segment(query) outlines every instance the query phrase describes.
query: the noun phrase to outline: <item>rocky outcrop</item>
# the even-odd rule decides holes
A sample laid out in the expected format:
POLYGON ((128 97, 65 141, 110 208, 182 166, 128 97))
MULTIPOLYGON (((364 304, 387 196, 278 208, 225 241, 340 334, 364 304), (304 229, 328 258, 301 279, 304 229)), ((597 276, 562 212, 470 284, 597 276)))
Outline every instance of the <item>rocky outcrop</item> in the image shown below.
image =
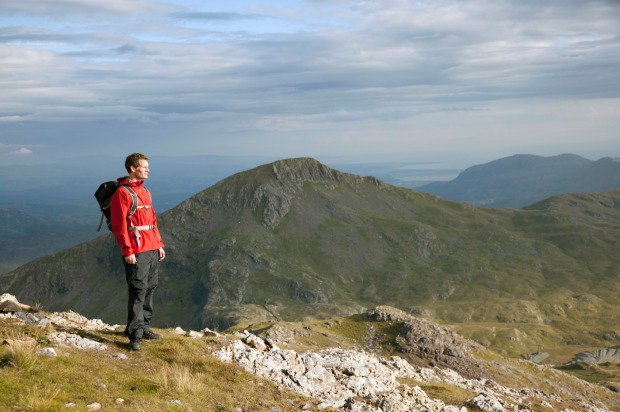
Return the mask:
POLYGON ((464 338, 448 328, 437 324, 427 319, 412 316, 398 309, 386 306, 378 306, 368 312, 368 316, 374 320, 395 323, 403 323, 394 342, 401 352, 407 354, 410 361, 418 366, 442 366, 451 368, 466 376, 472 377, 485 375, 482 365, 474 360, 472 355, 483 349, 480 345, 473 341, 464 338))
POLYGON ((572 363, 585 362, 583 363, 597 364, 609 362, 616 362, 620 361, 620 346, 615 346, 607 348, 591 351, 582 352, 578 354, 573 358, 572 363))
MULTIPOLYGON (((19 303, 13 295, 3 293, 0 297, 0 317, 14 319, 18 324, 35 325, 40 328, 44 328, 48 331, 47 336, 48 341, 53 345, 64 345, 76 347, 80 349, 84 349, 105 350, 109 348, 106 345, 89 338, 83 337, 76 333, 72 333, 69 331, 82 331, 80 333, 96 331, 113 331, 117 326, 109 325, 98 319, 92 320, 72 311, 48 313, 33 311, 30 306, 19 303)), ((40 353, 44 355, 54 352, 51 350, 44 350, 40 353)))
POLYGON ((32 309, 30 306, 22 304, 11 294, 3 293, 5 294, 0 295, 0 313, 5 312, 3 313, 12 312, 20 312, 32 309))
POLYGON ((521 355, 522 358, 538 364, 543 363, 550 355, 549 353, 545 352, 533 352, 535 353, 521 355))
MULTIPOLYGON (((273 381, 281 387, 293 390, 305 396, 318 398, 319 409, 329 408, 335 411, 361 411, 384 412, 429 411, 463 412, 467 410, 466 406, 447 405, 443 401, 431 398, 420 385, 453 385, 474 394, 465 403, 473 409, 488 412, 499 412, 519 410, 526 411, 530 410, 526 405, 537 404, 552 411, 567 400, 554 393, 548 393, 532 388, 513 389, 484 378, 469 379, 450 369, 436 367, 428 368, 416 368, 398 356, 385 359, 364 351, 331 348, 313 352, 299 353, 290 349, 283 349, 273 342, 244 331, 236 335, 237 339, 213 354, 220 360, 241 365, 247 370, 262 377, 273 381), (421 384, 411 385, 399 383, 403 379, 421 384)), ((608 410, 582 399, 571 399, 582 411, 601 412, 608 410)))
POLYGON ((218 359, 239 364, 249 371, 275 382, 283 388, 291 389, 305 396, 316 398, 320 400, 319 409, 330 408, 334 410, 361 411, 403 411, 419 410, 442 411, 461 411, 460 407, 445 405, 442 401, 430 399, 419 387, 413 388, 398 383, 397 378, 404 377, 422 379, 421 375, 398 356, 386 361, 365 352, 335 348, 301 354, 293 350, 281 349, 276 345, 246 331, 238 339, 214 354, 218 359))

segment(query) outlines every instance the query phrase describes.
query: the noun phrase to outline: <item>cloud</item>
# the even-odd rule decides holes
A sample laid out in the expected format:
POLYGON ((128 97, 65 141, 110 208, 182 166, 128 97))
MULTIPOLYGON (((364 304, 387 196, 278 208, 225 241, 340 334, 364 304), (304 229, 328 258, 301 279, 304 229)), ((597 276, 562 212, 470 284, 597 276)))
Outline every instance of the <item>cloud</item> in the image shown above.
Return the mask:
POLYGON ((10 153, 11 154, 21 156, 25 156, 30 155, 33 153, 32 150, 23 147, 19 149, 10 153))
POLYGON ((224 21, 231 21, 250 20, 272 18, 271 16, 260 14, 225 12, 180 12, 178 13, 174 13, 173 16, 180 19, 184 19, 206 21, 213 21, 217 22, 224 21))
POLYGON ((3 114, 5 115, 0 114, 0 123, 18 122, 26 120, 25 116, 16 114, 3 114))
POLYGON ((309 1, 283 6, 274 1, 269 7, 238 0, 218 5, 188 2, 62 0, 57 2, 0 0, 0 142, 13 143, 19 139, 86 149, 101 150, 116 143, 86 138, 104 134, 103 123, 119 145, 130 136, 149 136, 154 147, 166 152, 172 135, 178 151, 243 150, 291 148, 296 151, 348 151, 354 135, 364 142, 367 152, 419 152, 421 147, 438 152, 445 146, 455 147, 461 135, 466 150, 503 144, 493 133, 502 130, 504 140, 518 141, 523 152, 533 151, 541 138, 518 136, 521 128, 530 134, 539 125, 563 153, 571 150, 561 145, 594 134, 607 141, 619 124, 618 113, 608 108, 620 102, 620 36, 618 3, 601 1, 536 2, 532 1, 451 1, 415 2, 399 0, 376 2, 346 1, 309 1), (597 116, 575 116, 575 110, 566 111, 568 106, 597 116), (502 125, 521 122, 508 131, 502 125))
POLYGON ((142 13, 154 10, 167 10, 170 8, 161 3, 144 0, 57 0, 53 1, 37 0, 22 0, 18 1, 6 0, 0 0, 0 12, 7 13, 14 13, 30 15, 51 16, 64 16, 105 15, 113 17, 118 14, 135 13, 142 13))

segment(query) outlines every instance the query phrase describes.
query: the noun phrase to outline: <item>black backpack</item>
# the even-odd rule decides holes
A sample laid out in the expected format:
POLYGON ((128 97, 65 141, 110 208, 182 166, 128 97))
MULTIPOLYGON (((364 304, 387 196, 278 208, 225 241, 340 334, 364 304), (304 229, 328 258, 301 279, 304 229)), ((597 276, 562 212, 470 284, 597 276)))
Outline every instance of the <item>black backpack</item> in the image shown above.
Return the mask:
POLYGON ((119 187, 124 187, 132 197, 132 205, 128 217, 129 219, 135 212, 138 205, 138 199, 136 193, 129 187, 125 185, 119 185, 117 181, 109 181, 101 184, 94 195, 100 207, 102 214, 99 226, 96 231, 100 231, 105 216, 107 228, 111 231, 111 217, 110 204, 112 196, 119 187))

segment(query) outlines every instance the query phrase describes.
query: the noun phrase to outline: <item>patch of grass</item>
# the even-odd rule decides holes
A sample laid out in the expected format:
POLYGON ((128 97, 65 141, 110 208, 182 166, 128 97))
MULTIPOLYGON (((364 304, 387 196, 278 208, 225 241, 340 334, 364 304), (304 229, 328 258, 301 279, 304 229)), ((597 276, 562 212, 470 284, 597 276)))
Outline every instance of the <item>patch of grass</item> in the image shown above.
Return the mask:
MULTIPOLYGON (((75 403, 77 410, 84 410, 87 405, 97 401, 105 410, 110 409, 122 411, 153 410, 233 411, 237 408, 247 411, 270 410, 275 407, 281 411, 297 411, 307 404, 313 409, 312 402, 292 392, 280 390, 272 383, 254 376, 239 366, 223 363, 210 355, 219 345, 205 339, 193 339, 179 336, 168 330, 161 330, 164 339, 157 341, 145 341, 140 352, 130 352, 126 351, 127 339, 121 332, 100 332, 92 333, 109 346, 107 351, 84 350, 63 346, 55 346, 58 356, 53 358, 39 357, 34 349, 19 351, 20 355, 9 353, 7 345, 0 347, 2 353, 0 371, 0 410, 53 411, 64 411, 66 403, 75 403), (22 361, 23 353, 34 354, 33 361, 22 361), (115 357, 115 353, 124 353, 128 358, 123 360, 115 357), (121 404, 114 403, 117 397, 125 401, 121 404)), ((4 325, 0 319, 0 343, 10 336, 30 336, 30 331, 26 326, 4 325)))
POLYGON ((57 399, 60 393, 60 388, 54 384, 42 384, 44 385, 36 386, 26 387, 19 397, 18 403, 18 407, 23 410, 36 412, 58 410, 58 404, 57 399))
POLYGON ((204 391, 203 377, 203 373, 193 373, 190 368, 184 365, 174 364, 163 364, 153 375, 150 379, 157 387, 167 392, 191 395, 196 395, 204 391))
POLYGON ((558 369, 568 372, 582 379, 592 383, 601 384, 613 383, 617 384, 620 383, 620 362, 608 362, 600 364, 593 364, 580 362, 559 367, 558 369))
POLYGON ((451 385, 441 382, 421 382, 411 379, 404 378, 399 379, 399 383, 407 385, 411 387, 418 386, 432 399, 437 399, 443 401, 446 405, 460 406, 464 406, 467 400, 476 395, 477 394, 473 392, 455 385, 451 385))
POLYGON ((9 366, 24 372, 31 372, 36 365, 39 358, 37 351, 38 350, 35 339, 22 332, 12 332, 2 339, 1 340, 5 342, 0 350, 0 366, 9 366))

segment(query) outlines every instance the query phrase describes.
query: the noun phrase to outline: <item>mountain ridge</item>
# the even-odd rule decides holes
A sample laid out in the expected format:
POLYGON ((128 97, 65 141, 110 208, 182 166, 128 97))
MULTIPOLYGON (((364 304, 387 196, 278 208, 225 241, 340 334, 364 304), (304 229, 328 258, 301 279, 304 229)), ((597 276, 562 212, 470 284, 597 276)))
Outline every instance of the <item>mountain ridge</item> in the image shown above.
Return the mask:
POLYGON ((548 157, 520 154, 511 156, 468 168, 451 181, 432 183, 418 187, 418 190, 439 195, 443 198, 450 199, 487 207, 500 207, 521 208, 554 195, 576 192, 581 193, 620 189, 620 158, 606 157, 593 161, 574 154, 566 154, 548 157))

